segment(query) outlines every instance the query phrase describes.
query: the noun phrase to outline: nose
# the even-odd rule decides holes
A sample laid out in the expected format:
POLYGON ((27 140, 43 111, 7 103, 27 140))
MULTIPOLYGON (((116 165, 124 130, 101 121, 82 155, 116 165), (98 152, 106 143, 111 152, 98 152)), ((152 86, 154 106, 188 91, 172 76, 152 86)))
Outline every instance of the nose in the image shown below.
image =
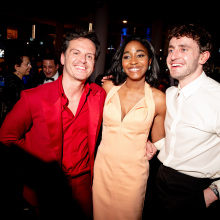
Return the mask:
POLYGON ((78 58, 80 62, 85 63, 86 63, 86 55, 84 54, 80 54, 80 56, 78 58))
POLYGON ((132 65, 137 64, 137 60, 136 56, 131 56, 130 62, 132 65))
POLYGON ((170 55, 171 60, 174 60, 179 58, 179 51, 177 50, 173 50, 173 51, 170 55))

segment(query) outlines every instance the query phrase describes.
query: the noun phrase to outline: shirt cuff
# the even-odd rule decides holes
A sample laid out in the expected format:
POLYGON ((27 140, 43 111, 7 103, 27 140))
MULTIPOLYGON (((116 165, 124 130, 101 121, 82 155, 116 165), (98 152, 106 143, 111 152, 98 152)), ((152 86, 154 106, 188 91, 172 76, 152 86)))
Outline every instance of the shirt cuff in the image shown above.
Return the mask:
POLYGON ((161 150, 165 145, 165 138, 163 138, 158 141, 154 143, 154 144, 157 149, 157 150, 161 150))
POLYGON ((211 182, 216 185, 218 188, 219 193, 220 191, 220 180, 218 180, 214 182, 211 182))

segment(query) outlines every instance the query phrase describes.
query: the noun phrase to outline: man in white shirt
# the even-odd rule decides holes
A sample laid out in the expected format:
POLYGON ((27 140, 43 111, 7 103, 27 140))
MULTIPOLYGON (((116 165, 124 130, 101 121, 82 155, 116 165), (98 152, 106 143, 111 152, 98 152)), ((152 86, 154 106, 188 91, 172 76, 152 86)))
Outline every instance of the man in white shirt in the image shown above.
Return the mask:
POLYGON ((42 69, 45 76, 43 78, 43 84, 50 82, 52 82, 58 79, 59 75, 58 69, 59 67, 59 63, 57 57, 53 54, 47 53, 49 54, 44 55, 43 59, 42 60, 42 69))
MULTIPOLYGON (((167 104, 166 116, 164 125, 166 134, 165 141, 162 140, 155 144, 159 151, 158 158, 162 163, 158 171, 156 180, 158 199, 158 208, 163 209, 162 214, 178 214, 182 215, 195 214, 199 217, 206 213, 210 213, 210 210, 220 210, 219 200, 220 184, 220 84, 207 76, 204 72, 212 49, 211 38, 209 33, 201 27, 194 25, 181 25, 173 28, 169 33, 169 43, 167 63, 171 76, 179 81, 178 87, 170 87, 166 92, 166 106, 167 104)), ((147 148, 148 153, 155 153, 155 147, 148 141, 147 148)))

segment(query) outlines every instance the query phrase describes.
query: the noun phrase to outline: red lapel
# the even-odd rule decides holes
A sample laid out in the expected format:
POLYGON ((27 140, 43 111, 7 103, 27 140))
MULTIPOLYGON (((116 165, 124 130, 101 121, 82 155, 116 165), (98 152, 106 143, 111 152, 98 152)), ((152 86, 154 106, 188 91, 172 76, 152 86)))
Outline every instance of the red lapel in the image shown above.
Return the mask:
POLYGON ((88 135, 88 143, 90 156, 91 158, 94 154, 95 147, 98 134, 98 130, 100 122, 101 115, 100 108, 100 92, 97 92, 95 95, 91 94, 88 99, 89 113, 89 118, 88 135))
POLYGON ((51 103, 45 100, 42 100, 43 112, 44 110, 46 122, 48 129, 49 134, 51 139, 51 146, 54 150, 57 156, 57 158, 60 164, 61 164, 62 152, 62 140, 63 142, 62 133, 62 124, 61 105, 61 98, 58 98, 56 102, 55 103, 51 103))

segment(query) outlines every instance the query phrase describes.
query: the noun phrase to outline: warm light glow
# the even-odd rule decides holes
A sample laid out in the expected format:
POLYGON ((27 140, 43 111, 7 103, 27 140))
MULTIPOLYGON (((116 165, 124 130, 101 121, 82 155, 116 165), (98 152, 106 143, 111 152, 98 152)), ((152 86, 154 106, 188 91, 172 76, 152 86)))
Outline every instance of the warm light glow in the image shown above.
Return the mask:
POLYGON ((127 23, 127 20, 123 20, 123 23, 127 23))
POLYGON ((89 23, 89 31, 92 31, 93 30, 93 26, 92 28, 93 24, 94 23, 89 23))
POLYGON ((35 39, 36 27, 35 25, 32 25, 32 39, 35 39))
POLYGON ((16 29, 11 28, 7 28, 7 39, 17 39, 18 37, 18 30, 16 29))

